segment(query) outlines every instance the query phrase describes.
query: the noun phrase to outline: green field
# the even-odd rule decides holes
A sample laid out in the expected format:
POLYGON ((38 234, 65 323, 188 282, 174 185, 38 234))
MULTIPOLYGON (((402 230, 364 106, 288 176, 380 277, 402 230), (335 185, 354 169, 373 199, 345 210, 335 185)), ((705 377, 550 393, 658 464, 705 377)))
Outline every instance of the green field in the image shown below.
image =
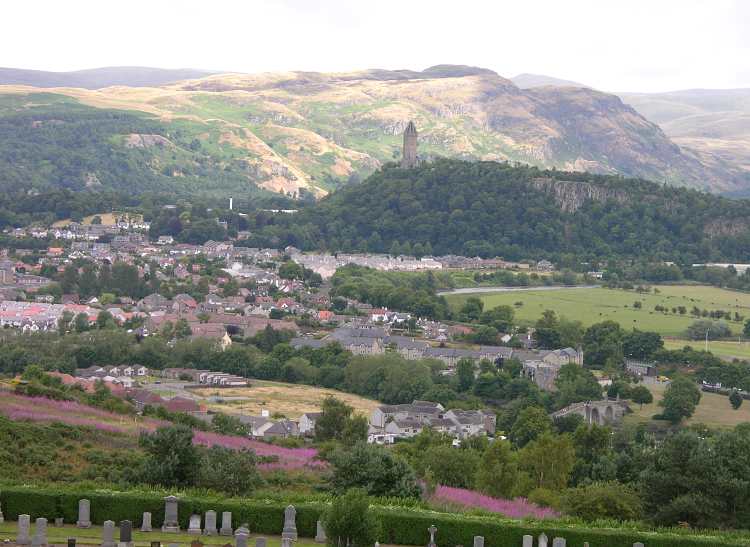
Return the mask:
MULTIPOLYGON (((544 310, 550 309, 567 318, 581 321, 586 326, 609 319, 619 322, 626 330, 632 327, 642 330, 658 332, 665 336, 680 337, 695 318, 689 314, 693 306, 703 309, 737 312, 746 318, 750 317, 750 294, 743 293, 706 286, 691 285, 655 286, 659 293, 640 294, 632 291, 598 288, 520 291, 451 295, 445 296, 453 309, 457 310, 469 296, 479 296, 483 301, 486 310, 499 305, 514 305, 517 319, 523 322, 532 322, 539 318, 544 310), (688 309, 685 315, 653 311, 657 304, 671 309, 683 306, 688 309), (641 301, 641 309, 634 308, 634 301, 641 301)), ((735 334, 740 334, 743 324, 732 321, 728 323, 735 334)))
MULTIPOLYGON (((743 338, 741 340, 727 341, 709 341, 708 346, 708 350, 717 356, 729 359, 737 358, 750 360, 750 341, 743 338)), ((681 349, 686 346, 690 346, 695 349, 700 350, 706 349, 704 341, 694 341, 683 339, 664 339, 666 349, 681 349)))

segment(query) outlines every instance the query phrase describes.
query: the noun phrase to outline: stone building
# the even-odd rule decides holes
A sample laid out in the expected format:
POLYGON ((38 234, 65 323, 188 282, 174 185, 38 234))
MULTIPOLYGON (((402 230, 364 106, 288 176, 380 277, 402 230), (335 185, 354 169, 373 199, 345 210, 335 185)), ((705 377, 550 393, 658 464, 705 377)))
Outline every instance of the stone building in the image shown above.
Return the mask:
POLYGON ((403 153, 401 165, 402 168, 413 168, 418 165, 417 148, 417 140, 418 136, 414 121, 409 121, 403 135, 404 140, 403 143, 403 153))

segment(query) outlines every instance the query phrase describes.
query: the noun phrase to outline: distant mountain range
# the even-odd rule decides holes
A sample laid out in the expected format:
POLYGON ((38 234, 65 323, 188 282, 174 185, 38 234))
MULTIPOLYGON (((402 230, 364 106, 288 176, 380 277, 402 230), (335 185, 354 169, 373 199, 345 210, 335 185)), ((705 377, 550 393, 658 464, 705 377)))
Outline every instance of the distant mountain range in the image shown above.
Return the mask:
MULTIPOLYGON (((744 193, 750 185, 749 169, 740 152, 732 154, 732 146, 742 147, 747 120, 742 97, 725 97, 719 105, 691 97, 623 94, 624 99, 570 82, 537 75, 519 75, 512 82, 485 68, 439 64, 423 71, 371 70, 343 73, 290 72, 255 74, 213 74, 208 71, 114 68, 60 74, 0 68, 0 121, 7 120, 0 141, 0 160, 17 169, 17 151, 10 153, 2 140, 13 140, 15 116, 43 123, 49 142, 57 143, 53 132, 67 130, 70 139, 71 98, 83 107, 140 113, 148 122, 148 133, 138 132, 142 124, 106 124, 112 132, 97 153, 105 156, 119 154, 142 173, 152 171, 162 187, 186 188, 186 181, 211 193, 235 193, 243 184, 292 195, 307 193, 320 196, 348 182, 358 181, 385 163, 400 157, 401 132, 411 118, 420 132, 420 155, 516 161, 543 167, 631 176, 720 192, 744 193), (700 121, 702 129, 690 129, 691 116, 700 121), (718 128, 714 137, 705 136, 709 127, 718 128), (27 96, 34 91, 29 85, 47 94, 27 96)), ((15 181, 28 181, 33 191, 41 184, 83 188, 101 181, 106 187, 122 179, 99 172, 107 160, 85 167, 80 160, 66 162, 64 182, 50 173, 60 149, 59 143, 55 154, 43 146, 23 147, 25 172, 16 174, 15 181)), ((35 133, 24 128, 24 138, 34 142, 35 133)), ((81 131, 90 131, 90 124, 81 124, 81 131)))

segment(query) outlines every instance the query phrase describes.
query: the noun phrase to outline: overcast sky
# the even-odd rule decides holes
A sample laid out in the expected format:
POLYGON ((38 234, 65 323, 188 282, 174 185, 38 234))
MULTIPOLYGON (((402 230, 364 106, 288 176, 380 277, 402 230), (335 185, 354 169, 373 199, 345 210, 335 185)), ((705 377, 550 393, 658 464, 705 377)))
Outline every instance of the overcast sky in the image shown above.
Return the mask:
POLYGON ((60 71, 107 66, 132 65, 171 68, 201 68, 243 72, 292 70, 339 71, 369 68, 418 69, 445 63, 483 66, 508 77, 524 72, 549 75, 574 80, 607 91, 663 91, 690 88, 750 87, 750 1, 733 0, 451 0, 130 0, 121 3, 108 0, 10 0, 3 3, 3 23, 0 35, 0 66, 60 71))

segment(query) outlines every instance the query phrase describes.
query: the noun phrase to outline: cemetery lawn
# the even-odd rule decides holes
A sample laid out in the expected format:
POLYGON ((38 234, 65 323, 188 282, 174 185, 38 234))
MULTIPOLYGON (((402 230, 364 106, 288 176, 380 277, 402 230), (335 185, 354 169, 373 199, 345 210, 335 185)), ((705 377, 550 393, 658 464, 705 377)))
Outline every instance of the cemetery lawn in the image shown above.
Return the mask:
MULTIPOLYGON (((729 402, 728 397, 715 393, 701 392, 701 400, 693 416, 687 421, 688 425, 701 423, 710 427, 723 428, 732 428, 741 423, 750 421, 750 402, 746 400, 738 410, 733 410, 729 402)), ((654 397, 654 402, 640 408, 640 405, 633 403, 629 404, 634 413, 626 416, 626 421, 637 422, 645 422, 650 420, 654 415, 658 414, 663 410, 658 405, 666 389, 666 384, 647 385, 654 397)))
MULTIPOLYGON (((504 292, 450 295, 444 296, 453 310, 458 310, 469 296, 482 298, 485 310, 501 305, 509 305, 514 307, 516 318, 522 322, 531 323, 537 320, 545 310, 550 309, 567 318, 580 321, 586 326, 606 320, 614 320, 627 330, 634 327, 640 330, 658 332, 664 336, 680 337, 695 318, 689 314, 693 306, 703 309, 737 312, 746 318, 750 317, 750 294, 701 285, 663 285, 652 287, 660 293, 640 293, 616 289, 595 288, 510 291, 504 292), (658 305, 671 309, 683 306, 687 309, 687 314, 655 312, 654 307, 658 305), (632 307, 635 301, 641 301, 641 309, 632 307)), ((734 333, 739 334, 743 326, 742 322, 730 321, 729 325, 734 333)))
MULTIPOLYGON (((196 536, 183 533, 163 533, 157 527, 154 532, 146 533, 138 531, 140 523, 134 523, 133 538, 135 545, 141 547, 150 547, 150 542, 159 541, 164 545, 171 543, 177 543, 181 545, 190 545, 192 541, 197 540, 206 545, 214 545, 218 546, 230 543, 234 546, 234 538, 226 536, 196 536)), ((47 530, 47 535, 50 544, 67 545, 67 537, 77 537, 77 545, 101 545, 102 533, 102 527, 95 525, 88 529, 80 529, 70 523, 60 528, 55 527, 53 522, 49 522, 47 530)), ((6 521, 0 525, 0 541, 8 538, 11 542, 15 541, 17 530, 17 523, 6 521)), ((301 538, 293 544, 297 547, 312 547, 319 546, 310 538, 301 538)), ((267 538, 267 547, 281 547, 281 536, 261 536, 267 538)), ((257 534, 251 534, 248 541, 248 545, 254 545, 254 540, 257 534)), ((115 528, 115 542, 119 536, 119 530, 115 528)), ((33 536, 34 523, 32 518, 31 532, 33 536)))
POLYGON ((251 380, 251 387, 220 389, 210 388, 191 390, 191 393, 205 398, 208 409, 228 413, 241 413, 260 416, 261 410, 268 410, 271 415, 278 413, 294 420, 306 412, 318 412, 324 397, 331 395, 345 402, 354 408, 355 412, 369 416, 373 409, 380 405, 378 401, 332 389, 296 384, 257 380, 251 380), (211 402, 207 400, 212 396, 224 399, 220 402, 211 402))

